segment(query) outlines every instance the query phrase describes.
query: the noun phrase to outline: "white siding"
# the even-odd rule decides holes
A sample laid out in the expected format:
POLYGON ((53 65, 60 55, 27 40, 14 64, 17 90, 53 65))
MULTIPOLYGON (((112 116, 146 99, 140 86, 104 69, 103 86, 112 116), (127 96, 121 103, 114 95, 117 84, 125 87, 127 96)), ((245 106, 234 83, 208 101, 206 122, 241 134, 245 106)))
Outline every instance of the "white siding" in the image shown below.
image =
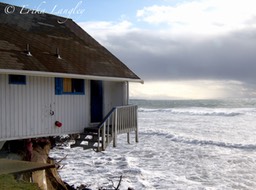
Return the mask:
POLYGON ((128 98, 127 93, 127 83, 125 82, 115 82, 105 81, 103 84, 103 100, 104 104, 103 106, 104 112, 103 110, 103 115, 106 115, 112 108, 116 106, 120 106, 127 105, 128 100, 126 99, 128 98))
POLYGON ((55 91, 54 78, 26 76, 26 85, 15 85, 9 84, 8 75, 0 75, 0 140, 7 140, 34 137, 58 135, 65 134, 82 132, 85 127, 89 125, 89 95, 88 81, 85 79, 85 95, 55 95, 55 91), (54 125, 56 120, 63 123, 63 127, 59 128, 54 125), (50 115, 50 110, 54 111, 54 115, 50 115))

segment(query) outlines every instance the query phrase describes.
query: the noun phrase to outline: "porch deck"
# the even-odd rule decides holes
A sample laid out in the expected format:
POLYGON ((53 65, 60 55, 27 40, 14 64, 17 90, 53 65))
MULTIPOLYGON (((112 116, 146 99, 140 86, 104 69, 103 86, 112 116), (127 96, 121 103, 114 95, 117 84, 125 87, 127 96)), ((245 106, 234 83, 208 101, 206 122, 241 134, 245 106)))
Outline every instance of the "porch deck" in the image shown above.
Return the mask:
POLYGON ((130 143, 130 132, 135 132, 135 142, 138 142, 138 132, 137 113, 138 107, 135 105, 128 105, 126 106, 119 106, 115 107, 108 113, 100 124, 94 127, 89 128, 85 128, 84 133, 80 134, 79 138, 77 138, 75 144, 71 145, 71 147, 82 147, 85 149, 91 148, 97 151, 104 151, 113 140, 113 146, 116 147, 117 141, 117 135, 127 133, 127 142, 130 143))

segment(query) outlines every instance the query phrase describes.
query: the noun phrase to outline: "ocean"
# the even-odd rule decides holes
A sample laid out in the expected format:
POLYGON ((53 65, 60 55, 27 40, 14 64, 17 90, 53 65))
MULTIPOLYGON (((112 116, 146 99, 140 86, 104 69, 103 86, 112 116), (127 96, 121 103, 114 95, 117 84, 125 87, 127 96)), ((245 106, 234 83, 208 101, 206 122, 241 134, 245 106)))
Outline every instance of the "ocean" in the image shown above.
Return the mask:
MULTIPOLYGON (((138 104, 139 143, 135 143, 134 139, 131 140, 131 144, 127 144, 125 135, 118 136, 117 145, 116 149, 109 145, 106 151, 99 153, 89 150, 84 150, 80 148, 71 148, 67 147, 52 150, 50 156, 59 160, 64 157, 67 156, 61 163, 64 167, 59 171, 63 180, 76 187, 82 184, 93 190, 102 188, 109 189, 117 186, 122 175, 120 190, 127 190, 129 186, 135 190, 177 190, 231 190, 235 189, 256 190, 256 99, 227 99, 225 100, 131 100, 130 104, 138 104)), ((131 134, 132 139, 135 134, 131 134)))

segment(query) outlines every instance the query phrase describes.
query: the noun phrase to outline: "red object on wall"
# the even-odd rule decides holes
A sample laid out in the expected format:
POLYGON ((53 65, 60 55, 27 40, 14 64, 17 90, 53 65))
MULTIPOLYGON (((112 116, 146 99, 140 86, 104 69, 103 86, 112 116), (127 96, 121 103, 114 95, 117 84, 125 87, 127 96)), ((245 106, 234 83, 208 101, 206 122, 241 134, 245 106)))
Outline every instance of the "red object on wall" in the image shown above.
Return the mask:
POLYGON ((62 123, 58 121, 56 121, 55 124, 55 126, 60 127, 62 127, 62 123))

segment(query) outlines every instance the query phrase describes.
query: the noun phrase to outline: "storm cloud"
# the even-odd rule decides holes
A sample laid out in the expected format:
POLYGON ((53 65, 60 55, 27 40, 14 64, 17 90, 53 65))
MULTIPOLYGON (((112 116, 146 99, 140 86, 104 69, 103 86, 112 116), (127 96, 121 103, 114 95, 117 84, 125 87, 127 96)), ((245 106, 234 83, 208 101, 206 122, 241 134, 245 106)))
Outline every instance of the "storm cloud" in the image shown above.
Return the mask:
POLYGON ((153 35, 143 33, 143 31, 131 32, 121 36, 109 36, 108 39, 109 49, 131 68, 138 73, 145 80, 202 80, 206 79, 215 80, 236 80, 244 82, 254 82, 256 78, 255 70, 256 72, 256 30, 243 30, 224 35, 213 36, 211 37, 189 36, 184 37, 178 36, 174 39, 174 37, 166 35, 153 33, 153 35))

